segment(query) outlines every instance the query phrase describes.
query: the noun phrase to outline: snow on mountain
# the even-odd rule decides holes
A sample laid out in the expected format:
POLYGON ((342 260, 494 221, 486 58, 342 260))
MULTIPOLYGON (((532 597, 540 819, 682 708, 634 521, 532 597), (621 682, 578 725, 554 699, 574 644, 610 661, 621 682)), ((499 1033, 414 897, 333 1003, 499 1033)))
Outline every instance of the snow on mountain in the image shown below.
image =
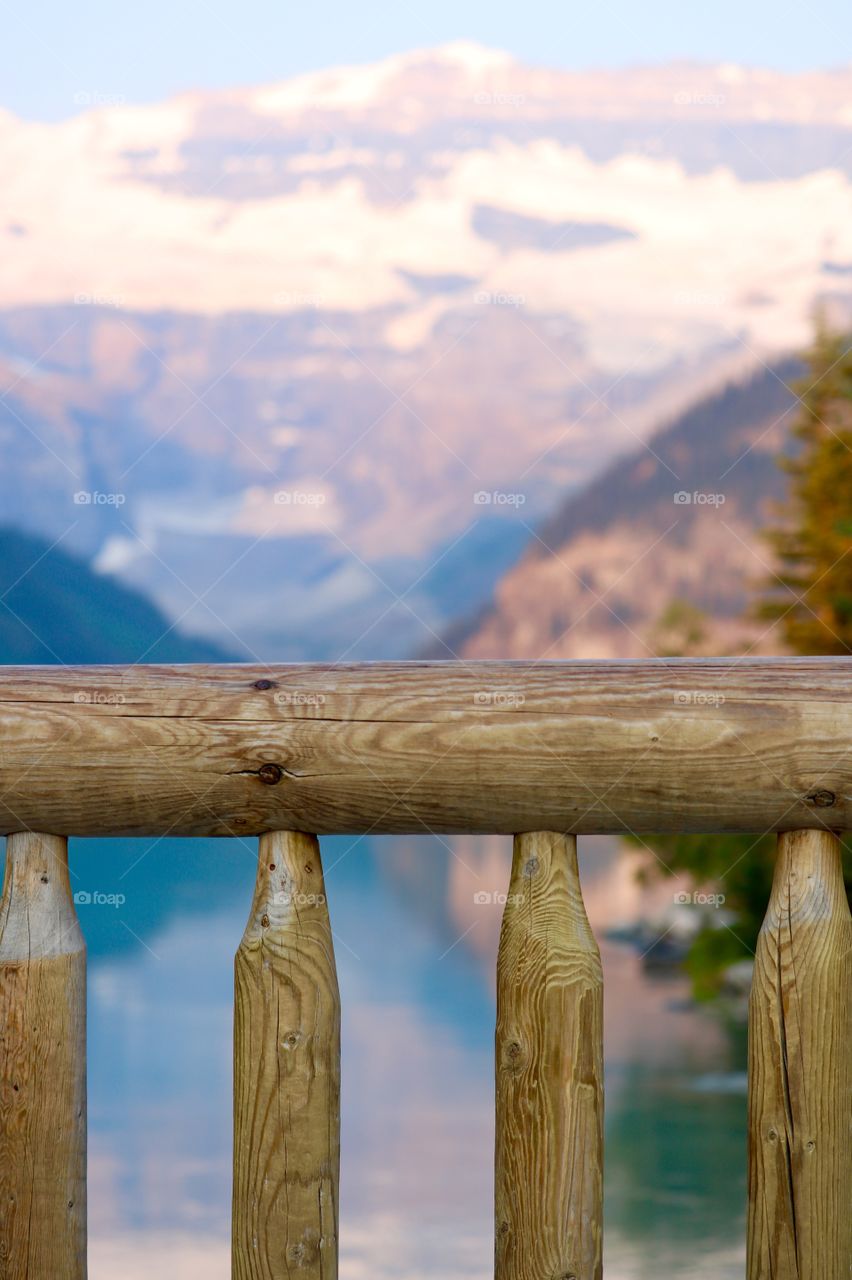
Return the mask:
MULTIPOLYGON (((505 55, 460 42, 429 53, 392 57, 374 66, 313 73, 276 88, 223 95, 187 95, 160 106, 96 108, 62 124, 0 128, 0 161, 7 176, 3 211, 8 262, 0 289, 0 306, 101 299, 133 309, 297 311, 308 305, 351 310, 418 305, 405 273, 471 277, 470 299, 483 292, 523 295, 525 306, 556 315, 568 309, 583 323, 596 355, 612 368, 635 351, 636 339, 612 340, 613 324, 662 343, 702 343, 710 329, 747 334, 752 342, 777 348, 800 342, 827 257, 852 260, 850 175, 827 162, 795 176, 778 174, 768 161, 760 182, 744 181, 723 161, 696 171, 664 146, 630 147, 602 161, 566 132, 554 104, 576 112, 578 82, 594 87, 595 78, 526 70, 505 55), (631 232, 629 240, 567 251, 560 232, 538 247, 506 252, 474 231, 475 211, 483 203, 546 223, 607 222, 631 232), (430 134, 442 120, 483 116, 491 122, 472 137, 430 134), (429 125, 410 135, 396 114, 409 95, 429 125), (382 132, 356 137, 352 117, 367 109, 382 116, 382 132), (334 117, 333 127, 307 137, 297 129, 313 116, 334 117), (212 150, 217 171, 209 183, 192 177, 212 150), (536 87, 543 77, 551 88, 546 125, 536 87), (410 169, 402 196, 382 176, 410 169)), ((830 93, 807 92, 807 77, 790 77, 782 107, 778 76, 725 67, 657 71, 659 113, 701 143, 709 110, 725 119, 735 98, 743 121, 766 114, 830 126, 839 116, 830 93)), ((618 107, 622 116, 649 111, 647 72, 624 73, 618 107)), ((420 313, 413 340, 456 304, 448 298, 420 313)), ((732 154, 749 149, 725 123, 732 154)), ((387 330, 391 341, 408 330, 394 317, 387 330)), ((601 108, 593 92, 585 109, 590 118, 601 108)))

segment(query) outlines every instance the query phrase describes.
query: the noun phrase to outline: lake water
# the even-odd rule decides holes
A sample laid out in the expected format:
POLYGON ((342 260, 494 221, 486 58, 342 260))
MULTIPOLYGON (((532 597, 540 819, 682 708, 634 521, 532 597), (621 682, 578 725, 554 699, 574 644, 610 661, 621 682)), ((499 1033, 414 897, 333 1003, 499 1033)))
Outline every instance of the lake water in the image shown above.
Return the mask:
MULTIPOLYGON (((492 1268, 492 1210, 494 969, 501 906, 474 900, 506 890, 511 846, 507 838, 327 838, 322 844, 343 1006, 341 1273, 348 1280, 486 1279, 492 1268)), ((124 895, 121 905, 79 905, 89 949, 89 1191, 91 1280, 145 1280, 158 1272, 172 1280, 229 1280, 232 962, 250 906, 256 851, 254 841, 72 841, 72 881, 75 891, 124 895)), ((745 1143, 744 1041, 709 1014, 690 1007, 682 979, 648 976, 632 949, 604 942, 606 1052, 606 1178, 605 1266, 608 1280, 705 1280, 742 1276, 744 1263, 745 1143)), ((590 916, 598 931, 624 918, 632 890, 614 841, 580 842, 584 889, 590 916)))

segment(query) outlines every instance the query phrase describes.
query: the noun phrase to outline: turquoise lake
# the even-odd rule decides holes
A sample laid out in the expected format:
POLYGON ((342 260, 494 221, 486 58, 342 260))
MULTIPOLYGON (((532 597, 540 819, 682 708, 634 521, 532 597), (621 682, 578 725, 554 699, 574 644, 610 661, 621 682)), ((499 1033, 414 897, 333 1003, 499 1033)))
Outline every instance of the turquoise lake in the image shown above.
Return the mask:
MULTIPOLYGON (((499 838, 334 838, 322 841, 343 1008, 341 1274, 345 1279, 484 1280, 492 1274, 492 1211, 494 974, 500 906, 508 881, 511 841, 499 838)), ((74 892, 118 896, 118 905, 80 903, 78 910, 89 948, 89 1196, 91 1280, 137 1280, 159 1273, 171 1280, 228 1280, 229 1270, 232 964, 251 902, 256 842, 164 839, 156 841, 73 840, 71 862, 74 892)), ((745 1183, 745 1035, 726 1030, 714 1014, 693 1008, 680 976, 649 976, 632 948, 603 941, 606 1021, 606 1176, 605 1271, 609 1280, 726 1280, 743 1275, 745 1183)), ((612 841, 581 841, 581 865, 588 910, 599 935, 618 913, 625 886, 612 841)))

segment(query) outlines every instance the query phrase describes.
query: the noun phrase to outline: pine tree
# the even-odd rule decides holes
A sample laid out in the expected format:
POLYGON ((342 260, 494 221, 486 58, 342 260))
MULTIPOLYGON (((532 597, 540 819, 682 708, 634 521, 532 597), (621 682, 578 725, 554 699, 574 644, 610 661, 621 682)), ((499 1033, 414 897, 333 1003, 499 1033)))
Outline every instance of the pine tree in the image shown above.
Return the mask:
MULTIPOLYGON (((778 623, 787 651, 804 656, 852 654, 852 337, 831 331, 822 318, 818 323, 814 343, 806 357, 807 373, 792 388, 800 403, 791 428, 791 448, 780 461, 790 476, 788 499, 780 511, 779 526, 766 532, 778 566, 754 611, 778 623)), ((663 862, 649 866, 650 876, 686 871, 696 884, 713 884, 722 890, 735 920, 726 928, 705 928, 694 938, 686 961, 697 996, 712 996, 717 990, 726 964, 753 953, 771 887, 776 844, 774 835, 668 835, 635 842, 653 847, 663 862)), ((847 888, 852 890, 852 851, 848 837, 845 842, 844 865, 847 888)), ((672 650, 686 655, 696 651, 689 628, 672 650)), ((667 624, 681 619, 674 604, 663 617, 667 624)))
POLYGON ((823 320, 819 321, 815 341, 807 357, 807 374, 793 388, 801 402, 792 434, 799 449, 782 463, 791 475, 790 492, 779 527, 767 533, 779 567, 777 574, 767 585, 766 596, 759 608, 760 617, 777 619, 787 650, 804 655, 852 654, 852 341, 848 335, 831 332, 823 320))

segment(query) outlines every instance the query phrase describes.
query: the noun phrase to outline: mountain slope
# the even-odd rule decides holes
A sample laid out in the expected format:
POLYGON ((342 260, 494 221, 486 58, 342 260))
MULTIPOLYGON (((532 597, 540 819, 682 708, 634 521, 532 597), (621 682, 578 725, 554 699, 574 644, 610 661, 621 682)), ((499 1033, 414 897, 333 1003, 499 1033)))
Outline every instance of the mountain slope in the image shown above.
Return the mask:
POLYGON ((176 662, 226 661, 229 656, 217 645, 185 637, 144 597, 109 577, 94 574, 85 564, 40 540, 9 529, 0 529, 0 663, 9 664, 176 662))
POLYGON ((630 658, 675 651, 690 632, 690 646, 703 652, 732 653, 754 645, 757 651, 772 651, 773 635, 763 626, 743 620, 756 587, 770 572, 768 551, 758 532, 772 517, 772 503, 784 495, 784 475, 778 464, 778 451, 787 446, 787 428, 797 403, 787 384, 802 371, 798 362, 790 358, 701 401, 628 457, 613 464, 580 494, 568 499, 552 518, 533 531, 525 554, 500 582, 490 608, 446 635, 447 645, 467 657, 536 658, 630 658))

